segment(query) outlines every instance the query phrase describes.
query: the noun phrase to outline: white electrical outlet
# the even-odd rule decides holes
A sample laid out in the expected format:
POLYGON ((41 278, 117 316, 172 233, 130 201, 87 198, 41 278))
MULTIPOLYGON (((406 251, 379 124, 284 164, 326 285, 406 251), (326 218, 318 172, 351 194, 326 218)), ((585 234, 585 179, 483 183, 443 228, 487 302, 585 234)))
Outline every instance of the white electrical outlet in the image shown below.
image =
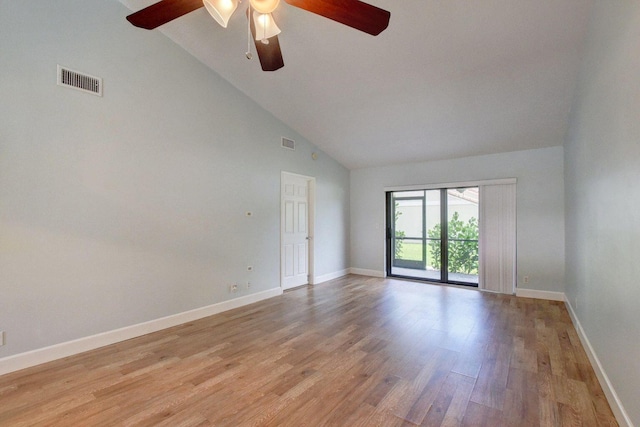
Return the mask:
POLYGON ((229 286, 229 292, 232 293, 236 293, 238 290, 238 286, 237 284, 233 284, 229 286))
POLYGON ((251 286, 251 282, 248 281, 246 285, 246 288, 249 289, 250 289, 252 285, 251 286))
POLYGON ((0 331, 0 346, 4 346, 5 344, 5 333, 4 331, 0 331))
POLYGON ((523 279, 523 283, 526 284, 529 282, 529 276, 524 276, 523 279))

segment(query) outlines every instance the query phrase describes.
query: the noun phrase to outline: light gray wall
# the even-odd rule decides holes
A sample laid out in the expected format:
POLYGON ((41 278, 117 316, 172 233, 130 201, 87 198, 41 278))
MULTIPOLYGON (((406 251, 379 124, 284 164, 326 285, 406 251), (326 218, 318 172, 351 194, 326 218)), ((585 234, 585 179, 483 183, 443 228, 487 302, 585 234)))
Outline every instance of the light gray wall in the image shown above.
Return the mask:
POLYGON ((135 29, 124 18, 130 12, 117 1, 72 0, 25 2, 0 0, 0 8, 0 326, 6 333, 7 346, 0 347, 0 358, 231 299, 228 284, 250 280, 254 286, 233 297, 279 287, 280 172, 284 170, 317 177, 316 238, 316 275, 329 274, 349 268, 349 171, 321 152, 315 162, 310 154, 317 149, 159 33, 135 29), (55 85, 57 64, 105 78, 103 99, 55 85), (280 136, 296 139, 297 151, 280 149, 280 136))
POLYGON ((431 184, 517 177, 517 266, 519 287, 544 291, 564 292, 564 213, 563 158, 562 146, 549 148, 440 161, 355 170, 351 171, 351 252, 352 267, 383 272, 385 268, 385 187, 422 184, 431 184), (529 275, 529 283, 523 285, 522 278, 529 275))
POLYGON ((640 180, 640 1, 614 0, 605 2, 595 2, 582 72, 573 111, 569 135, 565 144, 566 222, 567 297, 616 392, 634 424, 640 425, 640 291, 640 191, 638 187, 640 180))

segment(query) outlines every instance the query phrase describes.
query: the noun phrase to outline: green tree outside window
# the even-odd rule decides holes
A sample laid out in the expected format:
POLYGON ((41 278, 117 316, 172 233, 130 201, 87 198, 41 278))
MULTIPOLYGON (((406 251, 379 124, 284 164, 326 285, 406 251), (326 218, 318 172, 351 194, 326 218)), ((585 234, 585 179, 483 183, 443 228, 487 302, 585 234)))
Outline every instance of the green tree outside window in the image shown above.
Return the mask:
MULTIPOLYGON (((449 271, 454 272, 468 274, 478 274, 478 220, 474 217, 470 218, 466 223, 459 219, 459 213, 455 211, 448 223, 449 257, 449 271)), ((437 224, 431 229, 427 231, 429 238, 439 240, 430 240, 429 243, 432 257, 431 264, 434 268, 439 270, 441 267, 441 250, 440 246, 441 230, 441 225, 437 224)))

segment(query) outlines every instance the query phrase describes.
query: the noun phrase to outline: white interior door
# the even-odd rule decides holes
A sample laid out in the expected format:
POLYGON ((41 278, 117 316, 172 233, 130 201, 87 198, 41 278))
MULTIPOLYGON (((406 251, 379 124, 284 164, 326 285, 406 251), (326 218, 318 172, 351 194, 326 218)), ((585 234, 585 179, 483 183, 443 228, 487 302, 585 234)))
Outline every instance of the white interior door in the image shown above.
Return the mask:
POLYGON ((310 229, 310 185, 312 178, 286 173, 282 173, 281 197, 282 201, 281 210, 281 285, 283 289, 287 289, 307 284, 309 283, 310 247, 311 234, 310 229))

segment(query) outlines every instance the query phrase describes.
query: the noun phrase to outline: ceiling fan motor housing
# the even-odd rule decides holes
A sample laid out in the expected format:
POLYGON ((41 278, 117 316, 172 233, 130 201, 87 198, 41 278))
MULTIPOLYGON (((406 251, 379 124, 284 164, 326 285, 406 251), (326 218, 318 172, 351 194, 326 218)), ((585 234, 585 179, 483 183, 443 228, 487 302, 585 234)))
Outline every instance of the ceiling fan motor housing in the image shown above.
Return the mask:
POLYGON ((258 12, 263 14, 267 14, 273 12, 277 7, 279 3, 279 0, 250 0, 250 3, 254 10, 258 12))

